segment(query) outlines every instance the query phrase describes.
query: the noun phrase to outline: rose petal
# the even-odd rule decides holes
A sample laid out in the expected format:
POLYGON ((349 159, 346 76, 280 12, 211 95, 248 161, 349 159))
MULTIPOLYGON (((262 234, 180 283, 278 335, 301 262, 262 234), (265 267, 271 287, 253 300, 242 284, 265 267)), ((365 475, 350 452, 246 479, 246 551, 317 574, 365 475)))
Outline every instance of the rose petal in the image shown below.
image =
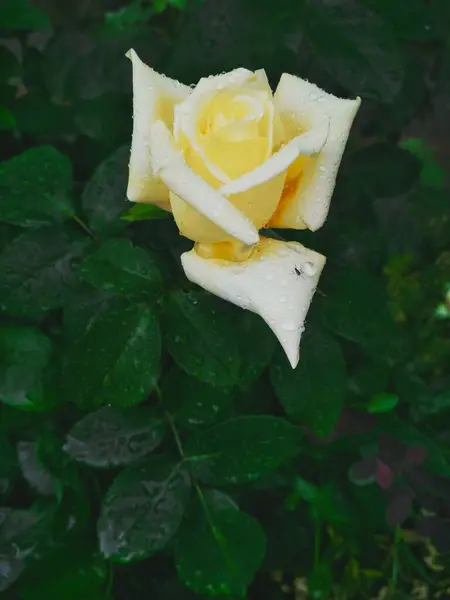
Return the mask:
MULTIPOLYGON (((255 245, 258 241, 258 232, 253 223, 222 195, 189 168, 181 154, 177 151, 169 130, 162 121, 158 121, 150 127, 150 151, 154 175, 159 177, 169 189, 186 203, 207 218, 230 236, 248 245, 255 245)), ((179 213, 175 212, 174 216, 182 234, 183 232, 183 223, 179 213)))
POLYGON ((274 96, 275 107, 281 117, 288 136, 293 138, 300 131, 313 131, 317 127, 321 127, 324 119, 329 119, 330 127, 327 142, 318 156, 312 160, 299 160, 298 172, 269 225, 273 227, 301 229, 306 227, 314 231, 322 226, 327 216, 338 170, 352 123, 360 105, 360 98, 353 100, 343 100, 325 92, 313 84, 289 74, 283 74, 274 96))
POLYGON ((280 342, 293 368, 297 365, 299 358, 299 346, 306 316, 326 259, 322 255, 294 242, 283 242, 263 237, 250 259, 238 263, 219 259, 207 259, 200 257, 194 249, 181 256, 182 265, 188 279, 210 292, 240 307, 259 314, 267 323, 280 342))
POLYGON ((162 120, 170 127, 172 126, 174 105, 188 96, 191 91, 189 87, 159 74, 142 62, 135 51, 131 48, 126 55, 132 61, 133 77, 133 132, 129 170, 129 178, 127 196, 129 200, 134 202, 155 204, 170 211, 169 193, 165 185, 155 179, 152 172, 149 148, 150 128, 151 124, 158 120, 162 120))
POLYGON ((251 171, 221 187, 220 192, 225 195, 241 193, 259 185, 273 178, 277 175, 287 170, 290 165, 301 155, 309 156, 319 153, 326 143, 329 129, 328 121, 325 121, 318 127, 300 136, 298 136, 289 142, 262 164, 251 171))

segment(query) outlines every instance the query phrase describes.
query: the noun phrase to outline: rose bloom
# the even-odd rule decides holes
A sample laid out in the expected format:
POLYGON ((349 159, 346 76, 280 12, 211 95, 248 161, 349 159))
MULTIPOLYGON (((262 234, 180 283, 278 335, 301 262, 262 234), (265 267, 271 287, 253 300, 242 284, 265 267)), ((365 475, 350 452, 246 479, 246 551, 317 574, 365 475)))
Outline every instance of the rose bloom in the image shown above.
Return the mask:
POLYGON ((159 74, 143 63, 131 49, 127 55, 131 60, 133 69, 133 130, 127 196, 130 201, 154 204, 172 213, 181 234, 194 242, 193 249, 180 257, 187 278, 215 295, 262 316, 280 341, 293 368, 299 361, 299 346, 305 318, 325 262, 325 257, 294 242, 285 242, 259 236, 259 230, 265 228, 319 229, 326 220, 338 170, 352 123, 360 104, 360 99, 350 100, 340 99, 293 75, 283 74, 274 94, 263 70, 253 72, 243 68, 219 75, 201 79, 195 87, 189 87, 159 74))

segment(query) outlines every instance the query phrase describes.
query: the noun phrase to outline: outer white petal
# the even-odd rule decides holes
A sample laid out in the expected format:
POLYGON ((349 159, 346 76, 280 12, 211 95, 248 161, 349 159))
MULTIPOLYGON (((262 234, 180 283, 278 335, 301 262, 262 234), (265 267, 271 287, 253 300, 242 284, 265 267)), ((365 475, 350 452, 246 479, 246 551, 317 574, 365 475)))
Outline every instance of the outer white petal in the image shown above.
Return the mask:
POLYGON ((150 159, 149 145, 150 127, 152 123, 158 120, 164 120, 170 128, 173 122, 173 106, 187 97, 191 91, 189 87, 159 74, 141 61, 135 51, 131 49, 126 55, 132 61, 133 77, 133 135, 132 139, 127 196, 129 200, 137 202, 158 204, 165 208, 169 208, 168 200, 169 196, 167 188, 153 177, 150 159))
POLYGON ((304 134, 296 137, 289 142, 260 166, 238 178, 226 184, 220 188, 220 192, 225 195, 229 195, 244 192, 271 179, 286 170, 297 159, 299 155, 311 156, 319 153, 326 143, 329 130, 329 125, 328 121, 323 121, 319 126, 304 134))
POLYGON ((154 175, 159 177, 170 190, 228 234, 247 245, 253 245, 257 243, 259 238, 257 230, 251 221, 221 194, 192 171, 186 163, 181 153, 176 149, 170 132, 162 121, 158 121, 151 126, 150 137, 150 150, 154 175))
POLYGON ((295 242, 285 242, 264 238, 250 259, 239 263, 215 259, 205 259, 199 256, 194 249, 181 255, 182 265, 188 279, 210 292, 240 307, 259 314, 268 324, 280 342, 293 369, 297 365, 299 358, 299 347, 301 335, 304 329, 305 318, 326 260, 324 256, 295 242))
POLYGON ((353 100, 343 100, 322 90, 315 85, 290 74, 283 74, 274 96, 275 106, 283 121, 302 130, 311 130, 320 125, 323 119, 329 119, 329 133, 327 141, 316 161, 302 179, 294 197, 284 204, 278 212, 272 225, 276 227, 298 228, 298 223, 302 220, 313 232, 322 226, 327 216, 337 174, 352 123, 360 105, 360 98, 353 100))

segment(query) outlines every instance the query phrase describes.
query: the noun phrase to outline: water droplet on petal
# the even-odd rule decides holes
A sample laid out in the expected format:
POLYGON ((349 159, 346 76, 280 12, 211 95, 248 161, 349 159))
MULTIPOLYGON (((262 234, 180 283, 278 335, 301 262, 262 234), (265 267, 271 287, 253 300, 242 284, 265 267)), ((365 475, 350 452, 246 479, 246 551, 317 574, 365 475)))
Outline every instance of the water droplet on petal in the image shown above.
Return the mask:
POLYGON ((311 262, 308 261, 302 264, 302 270, 307 276, 311 276, 315 274, 316 273, 316 269, 315 265, 311 262))

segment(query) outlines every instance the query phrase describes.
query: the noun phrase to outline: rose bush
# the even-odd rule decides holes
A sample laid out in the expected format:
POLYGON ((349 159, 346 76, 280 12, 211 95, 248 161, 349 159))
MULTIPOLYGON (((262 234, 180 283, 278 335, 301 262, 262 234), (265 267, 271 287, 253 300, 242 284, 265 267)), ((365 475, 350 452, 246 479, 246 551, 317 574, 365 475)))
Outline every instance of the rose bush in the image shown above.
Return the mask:
POLYGON ((132 202, 151 203, 172 212, 181 234, 195 242, 193 249, 182 255, 181 260, 186 276, 204 289, 237 305, 261 315, 280 341, 292 366, 298 364, 300 339, 306 315, 326 258, 296 242, 283 242, 259 236, 259 230, 268 227, 318 230, 326 220, 338 170, 352 123, 360 104, 360 99, 350 100, 340 99, 293 75, 283 74, 274 94, 263 70, 253 72, 243 68, 202 79, 192 88, 159 74, 143 63, 131 49, 128 54, 133 66, 134 120, 127 195, 132 202))

